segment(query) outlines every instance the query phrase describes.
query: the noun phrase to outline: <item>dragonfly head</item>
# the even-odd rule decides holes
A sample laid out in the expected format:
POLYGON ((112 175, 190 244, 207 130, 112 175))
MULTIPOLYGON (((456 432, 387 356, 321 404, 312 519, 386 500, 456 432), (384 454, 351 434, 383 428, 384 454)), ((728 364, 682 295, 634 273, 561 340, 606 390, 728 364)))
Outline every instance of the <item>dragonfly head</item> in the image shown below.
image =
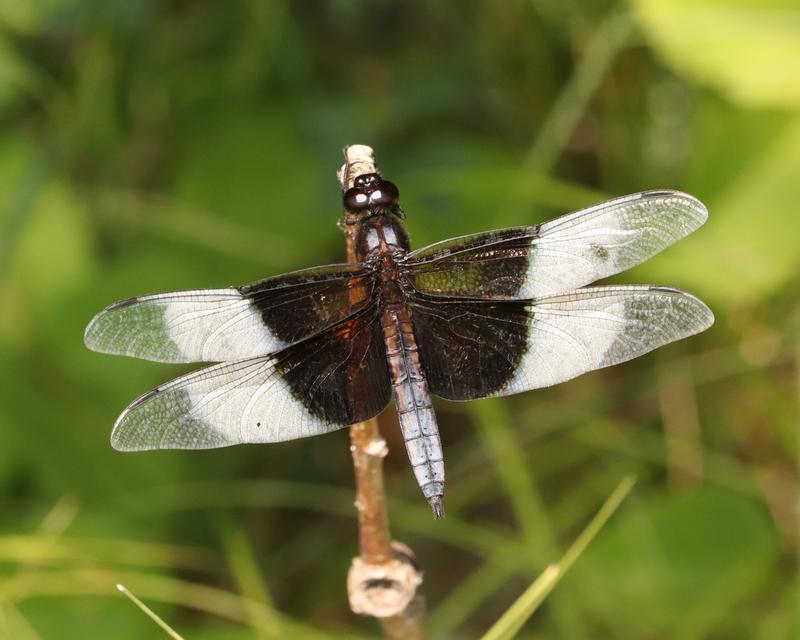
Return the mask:
POLYGON ((358 175, 355 179, 353 186, 343 194, 343 203, 346 210, 354 214, 367 213, 371 215, 390 212, 402 217, 402 211, 398 206, 399 191, 396 185, 390 181, 384 180, 376 173, 358 175))

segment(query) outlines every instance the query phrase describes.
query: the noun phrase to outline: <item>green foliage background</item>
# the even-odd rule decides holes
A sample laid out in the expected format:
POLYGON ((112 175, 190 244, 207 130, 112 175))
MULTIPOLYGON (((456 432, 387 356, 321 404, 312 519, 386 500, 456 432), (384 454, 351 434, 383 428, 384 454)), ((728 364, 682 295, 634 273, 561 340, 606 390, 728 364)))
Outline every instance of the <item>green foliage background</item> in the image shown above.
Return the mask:
POLYGON ((714 308, 718 322, 709 332, 633 362, 501 402, 437 403, 448 465, 448 518, 434 522, 413 481, 391 411, 384 416, 393 532, 415 549, 424 568, 432 638, 477 638, 572 540, 623 476, 633 471, 640 480, 620 510, 520 634, 524 638, 797 639, 797 453, 800 262, 800 13, 795 0, 466 1, 312 1, 0 0, 0 635, 12 638, 152 638, 160 631, 113 588, 121 581, 189 638, 375 637, 375 624, 348 612, 343 578, 357 547, 347 432, 304 441, 203 452, 116 453, 107 444, 113 419, 133 397, 187 369, 91 354, 82 345, 82 329, 95 312, 114 300, 159 290, 235 284, 294 269, 343 259, 335 173, 344 143, 371 143, 386 174, 399 184, 414 245, 501 226, 533 223, 607 197, 655 187, 681 188, 708 203, 710 222, 695 234, 617 281, 666 283, 693 291, 714 308))

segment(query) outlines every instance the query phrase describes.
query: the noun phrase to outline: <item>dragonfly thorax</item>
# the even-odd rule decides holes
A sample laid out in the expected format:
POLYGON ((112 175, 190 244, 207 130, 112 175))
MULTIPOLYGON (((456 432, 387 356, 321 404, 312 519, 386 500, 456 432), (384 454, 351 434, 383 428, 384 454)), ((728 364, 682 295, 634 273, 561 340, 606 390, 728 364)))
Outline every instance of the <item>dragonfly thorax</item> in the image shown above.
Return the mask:
POLYGON ((355 248, 357 260, 363 262, 367 262, 380 258, 390 257, 397 260, 410 250, 410 240, 402 222, 393 216, 385 215, 375 215, 366 219, 361 223, 355 238, 355 248))

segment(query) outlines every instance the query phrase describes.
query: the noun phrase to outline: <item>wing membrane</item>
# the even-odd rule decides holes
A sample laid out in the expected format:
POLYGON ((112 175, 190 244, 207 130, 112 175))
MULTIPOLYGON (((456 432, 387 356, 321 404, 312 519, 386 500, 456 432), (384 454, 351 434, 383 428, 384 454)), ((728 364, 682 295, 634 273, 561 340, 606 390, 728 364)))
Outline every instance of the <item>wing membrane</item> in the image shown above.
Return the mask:
POLYGON ((231 361, 266 355, 318 332, 346 317, 365 304, 373 285, 372 271, 364 266, 344 264, 298 271, 235 288, 180 291, 143 296, 116 303, 97 314, 85 331, 85 344, 95 351, 170 363, 231 361))
POLYGON ((414 321, 421 357, 431 391, 445 398, 457 400, 507 395, 560 383, 592 370, 627 361, 668 343, 699 333, 713 324, 713 315, 706 305, 692 295, 675 289, 650 286, 614 286, 589 288, 527 301, 502 301, 458 300, 451 303, 419 299, 414 306, 414 321))
POLYGON ((118 419, 112 433, 112 446, 120 450, 179 449, 206 449, 238 444, 282 441, 324 433, 373 417, 389 403, 391 393, 380 325, 373 306, 317 335, 292 345, 272 355, 231 363, 218 364, 177 379, 147 393, 132 403, 118 419))
POLYGON ((703 204, 692 196, 675 191, 648 191, 619 198, 548 221, 540 225, 495 231, 447 240, 410 253, 406 261, 406 274, 418 291, 429 295, 500 299, 526 299, 576 289, 639 264, 698 228, 707 219, 707 211, 703 204))
POLYGON ((441 397, 454 400, 463 400, 494 395, 511 379, 526 348, 528 327, 530 320, 526 301, 512 301, 494 302, 471 299, 440 299, 418 296, 412 306, 412 319, 421 361, 430 390, 441 397))

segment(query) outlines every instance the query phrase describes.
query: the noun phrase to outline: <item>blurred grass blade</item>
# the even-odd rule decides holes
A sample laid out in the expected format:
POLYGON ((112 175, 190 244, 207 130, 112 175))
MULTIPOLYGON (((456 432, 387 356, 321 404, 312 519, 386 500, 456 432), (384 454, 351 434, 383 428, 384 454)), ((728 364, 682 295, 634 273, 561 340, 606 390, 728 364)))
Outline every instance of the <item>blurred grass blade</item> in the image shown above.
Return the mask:
POLYGON ((60 497, 42 520, 38 528, 38 532, 56 537, 60 537, 69 527, 77 515, 79 508, 78 501, 72 496, 66 495, 60 497))
POLYGON ((251 622, 250 626, 255 638, 259 640, 284 637, 280 627, 280 622, 274 610, 272 601, 259 570, 258 559, 247 538, 240 528, 227 518, 223 518, 217 523, 232 573, 239 590, 248 603, 247 608, 251 622))
POLYGON ((530 617, 542 603, 558 582, 585 550, 591 541, 608 521, 635 484, 635 478, 629 475, 616 488, 589 524, 566 552, 559 563, 548 566, 545 570, 498 620, 483 637, 482 640, 506 640, 514 637, 530 617))
MULTIPOLYGON (((10 548, 10 559, 15 562, 19 561, 16 571, 10 574, 16 576, 18 586, 27 584, 27 589, 33 589, 36 578, 36 569, 45 564, 50 560, 53 554, 57 554, 61 537, 72 523, 78 512, 78 502, 72 497, 63 495, 47 513, 37 528, 37 538, 41 541, 37 551, 34 544, 27 558, 20 555, 15 545, 10 548)), ((0 537, 0 556, 3 556, 3 537, 0 537)), ((21 540, 26 541, 31 539, 22 535, 21 540)), ((18 637, 10 634, 8 636, 13 638, 18 637)))
POLYGON ((171 637, 175 640, 183 640, 183 638, 154 612, 141 601, 122 584, 117 584, 117 589, 130 600, 149 617, 171 637))
POLYGON ((632 28, 630 17, 615 10, 603 21, 586 44, 584 51, 571 76, 553 105, 547 118, 541 125, 536 137, 520 167, 518 179, 495 221, 496 226, 510 225, 520 210, 524 210, 525 200, 524 196, 525 184, 535 176, 549 174, 566 146, 588 104, 619 52, 626 44, 632 28))
POLYGON ((19 640, 42 640, 42 638, 31 624, 16 607, 7 602, 2 602, 0 605, 0 639, 19 640))
MULTIPOLYGON (((473 404, 473 413, 482 438, 492 456, 503 488, 511 504, 522 533, 524 559, 533 560, 536 570, 558 555, 559 550, 556 541, 556 535, 551 518, 545 507, 535 478, 513 431, 512 422, 507 405, 497 398, 473 404)), ((588 636, 579 611, 570 600, 557 597, 550 604, 559 635, 577 640, 585 640, 588 636)))

